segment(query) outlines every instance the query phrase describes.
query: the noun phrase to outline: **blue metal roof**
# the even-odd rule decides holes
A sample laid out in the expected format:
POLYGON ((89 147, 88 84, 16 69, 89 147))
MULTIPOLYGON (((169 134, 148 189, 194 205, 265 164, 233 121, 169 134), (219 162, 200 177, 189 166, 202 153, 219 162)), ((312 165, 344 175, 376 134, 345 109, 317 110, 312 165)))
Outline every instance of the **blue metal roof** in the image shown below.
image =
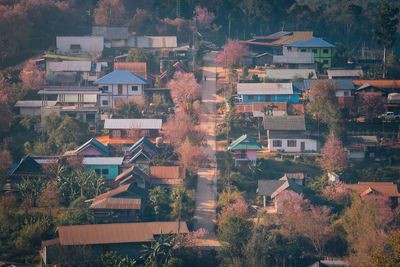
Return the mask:
POLYGON ((297 83, 293 85, 299 89, 302 90, 310 90, 313 83, 316 82, 323 81, 327 81, 333 83, 337 83, 339 89, 346 90, 355 90, 355 87, 351 79, 328 79, 330 80, 323 79, 325 80, 317 79, 307 79, 302 82, 295 82, 297 83))
POLYGON ((96 84, 147 84, 148 82, 144 79, 126 70, 116 70, 102 77, 93 83, 96 84))
POLYGON ((312 47, 335 47, 337 46, 324 40, 320 38, 313 38, 313 39, 305 41, 296 41, 286 46, 289 47, 305 47, 303 48, 312 47))

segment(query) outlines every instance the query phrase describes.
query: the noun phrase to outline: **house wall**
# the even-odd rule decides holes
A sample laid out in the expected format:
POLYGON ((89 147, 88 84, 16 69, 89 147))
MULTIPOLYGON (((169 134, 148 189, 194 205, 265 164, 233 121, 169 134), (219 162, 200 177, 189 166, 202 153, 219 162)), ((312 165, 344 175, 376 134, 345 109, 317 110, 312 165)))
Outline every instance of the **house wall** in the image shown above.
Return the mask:
POLYGON ((317 140, 311 139, 270 139, 272 138, 268 139, 268 146, 271 152, 272 151, 279 151, 292 153, 302 152, 301 149, 301 142, 305 142, 305 148, 303 152, 314 152, 318 151, 318 145, 317 140), (273 141, 275 140, 281 140, 283 146, 279 147, 274 147, 273 145, 273 141), (296 146, 292 147, 288 147, 288 140, 296 140, 296 146))
POLYGON ((30 107, 19 107, 19 111, 20 115, 25 115, 36 116, 40 116, 41 114, 41 107, 34 107, 36 108, 30 107))
POLYGON ((82 151, 77 155, 81 156, 105 156, 104 154, 97 150, 92 147, 88 147, 82 151))
POLYGON ((119 173, 118 166, 116 165, 88 165, 86 166, 89 171, 94 170, 100 170, 100 172, 98 173, 95 174, 102 175, 104 179, 114 179, 119 173), (108 170, 108 174, 106 174, 105 175, 104 170, 108 170))
POLYGON ((119 95, 118 89, 118 85, 116 84, 100 84, 99 87, 107 86, 107 90, 104 91, 104 94, 100 95, 100 107, 105 108, 114 108, 116 103, 115 102, 115 101, 121 100, 125 100, 129 99, 133 100, 135 96, 141 96, 143 93, 143 85, 133 84, 123 84, 122 87, 122 94, 119 95), (138 91, 132 91, 132 86, 137 86, 138 91), (114 102, 113 104, 112 101, 114 101, 114 102), (107 103, 104 102, 107 101, 107 103))
POLYGON ((336 97, 346 97, 344 96, 348 97, 352 95, 352 90, 336 90, 336 97))
POLYGON ((317 62, 321 63, 323 68, 330 68, 332 65, 332 60, 334 52, 333 48, 332 47, 326 48, 314 48, 316 47, 305 48, 301 47, 301 48, 292 47, 290 51, 288 47, 284 47, 284 51, 295 52, 313 52, 314 54, 314 58, 315 62, 317 62))
POLYGON ((96 36, 57 36, 56 39, 57 50, 62 53, 71 53, 71 45, 80 45, 80 51, 88 53, 92 55, 93 56, 100 54, 101 54, 104 48, 104 37, 96 36))
POLYGON ((235 153, 235 158, 238 159, 252 159, 252 160, 256 159, 256 151, 254 150, 237 150, 233 153, 235 153))
POLYGON ((126 41, 124 40, 112 40, 111 43, 111 47, 125 47, 126 45, 126 41))
POLYGON ((249 99, 249 95, 243 95, 243 102, 247 103, 254 102, 282 102, 299 103, 299 96, 298 94, 295 94, 291 95, 273 95, 269 96, 269 99, 267 99, 267 95, 252 95, 253 99, 249 99))

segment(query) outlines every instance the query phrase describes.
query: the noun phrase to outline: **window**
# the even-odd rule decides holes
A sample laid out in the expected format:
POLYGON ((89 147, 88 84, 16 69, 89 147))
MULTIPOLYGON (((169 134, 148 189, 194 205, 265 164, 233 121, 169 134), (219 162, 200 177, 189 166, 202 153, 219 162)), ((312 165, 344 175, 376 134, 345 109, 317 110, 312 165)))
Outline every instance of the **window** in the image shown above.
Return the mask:
POLYGON ((119 130, 112 130, 112 136, 115 137, 120 137, 121 135, 121 131, 119 130))
POLYGON ((312 49, 312 52, 315 54, 317 54, 317 49, 312 49))
POLYGON ((102 169, 102 174, 104 175, 108 175, 109 174, 109 170, 107 169, 102 169))
POLYGON ((280 140, 273 140, 273 142, 272 146, 275 147, 282 147, 282 141, 280 140))
POLYGON ((100 90, 103 92, 109 91, 108 90, 108 86, 102 86, 100 90))
POLYGON ((71 44, 70 47, 71 50, 80 50, 81 48, 80 44, 71 44))
POLYGON ((287 47, 287 50, 290 51, 293 49, 291 47, 287 47))
POLYGON ((327 49, 323 49, 323 53, 326 54, 330 53, 329 52, 329 50, 327 49))
POLYGON ((86 114, 86 119, 89 120, 93 120, 91 121, 95 120, 95 114, 86 114))
POLYGON ((104 106, 108 106, 108 100, 102 100, 102 105, 104 106))
POLYGON ((344 96, 349 96, 349 92, 345 91, 344 94, 344 96))
POLYGON ((96 175, 100 175, 101 174, 101 170, 99 169, 95 169, 95 171, 96 175))
POLYGON ((306 49, 300 49, 300 52, 306 52, 306 49))
POLYGON ((248 100, 254 100, 254 95, 249 95, 248 98, 248 100))
POLYGON ((122 86, 120 83, 118 86, 118 95, 122 95, 123 90, 122 92, 122 86))
POLYGON ((296 147, 297 145, 297 144, 296 140, 287 140, 287 147, 296 147))
POLYGON ((329 60, 323 60, 323 64, 326 65, 324 64, 329 64, 329 60))
POLYGON ((132 85, 131 90, 135 92, 138 91, 138 86, 133 86, 132 85))

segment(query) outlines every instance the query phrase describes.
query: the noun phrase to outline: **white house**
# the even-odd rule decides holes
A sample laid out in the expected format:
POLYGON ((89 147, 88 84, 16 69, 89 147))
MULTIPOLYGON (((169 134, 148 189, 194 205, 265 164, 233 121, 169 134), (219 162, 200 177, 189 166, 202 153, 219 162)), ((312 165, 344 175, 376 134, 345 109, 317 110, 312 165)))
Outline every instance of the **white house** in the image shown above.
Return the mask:
POLYGON ((318 144, 317 140, 313 139, 307 134, 306 129, 304 116, 264 116, 264 129, 267 130, 268 143, 268 147, 270 151, 274 151, 294 153, 304 152, 315 152, 319 150, 318 144))
POLYGON ((177 37, 175 36, 139 36, 133 35, 128 38, 127 42, 127 46, 133 48, 147 48, 151 49, 164 48, 177 48, 177 37))
POLYGON ((117 101, 133 99, 143 94, 144 86, 148 81, 126 70, 115 70, 94 82, 94 84, 98 85, 103 93, 101 94, 100 99, 100 108, 107 109, 115 107, 117 101))
POLYGON ((101 54, 104 48, 104 37, 100 36, 57 36, 56 39, 57 53, 63 54, 76 55, 85 55, 89 54, 92 56, 96 56, 101 54))

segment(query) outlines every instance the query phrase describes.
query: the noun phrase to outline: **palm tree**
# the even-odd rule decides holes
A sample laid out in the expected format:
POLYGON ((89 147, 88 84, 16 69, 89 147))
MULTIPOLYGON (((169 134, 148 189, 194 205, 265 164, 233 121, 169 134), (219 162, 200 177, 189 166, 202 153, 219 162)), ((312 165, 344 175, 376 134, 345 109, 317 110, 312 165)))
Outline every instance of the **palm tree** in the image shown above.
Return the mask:
POLYGON ((172 257, 172 253, 175 242, 176 235, 171 233, 167 234, 162 234, 162 230, 160 235, 152 241, 150 245, 143 245, 143 255, 139 258, 145 260, 145 266, 150 267, 158 267, 165 266, 168 262, 168 260, 172 257))

